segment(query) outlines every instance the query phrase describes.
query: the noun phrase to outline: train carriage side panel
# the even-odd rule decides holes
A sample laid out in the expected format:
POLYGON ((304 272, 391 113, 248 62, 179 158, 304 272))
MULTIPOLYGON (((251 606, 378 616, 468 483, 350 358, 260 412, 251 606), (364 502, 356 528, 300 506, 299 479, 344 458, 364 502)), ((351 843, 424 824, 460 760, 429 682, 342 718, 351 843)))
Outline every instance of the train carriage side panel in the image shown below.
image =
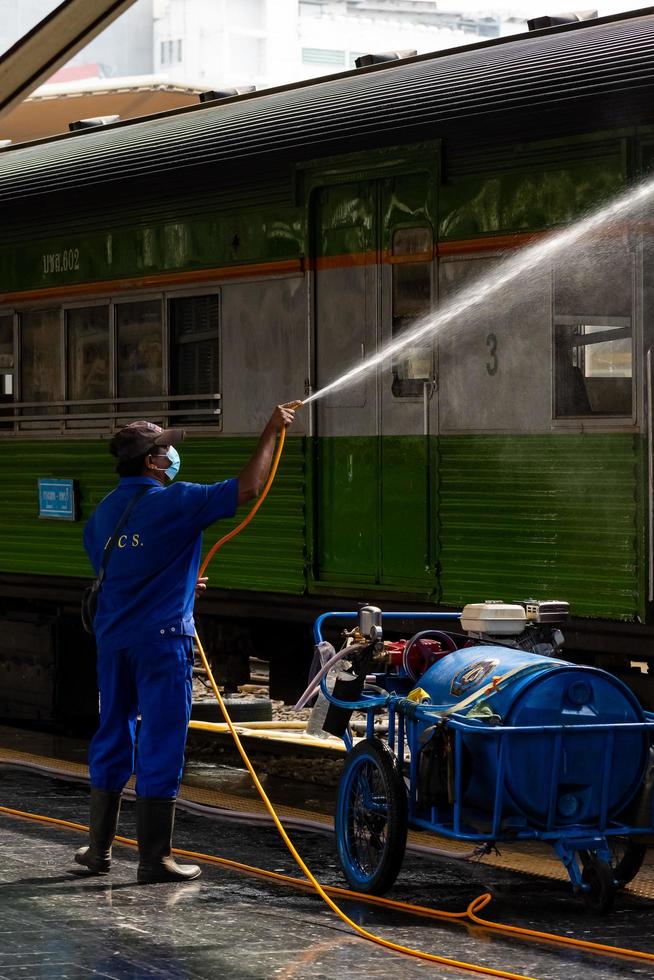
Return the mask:
MULTIPOLYGON (((565 594, 577 616, 644 621, 646 617, 643 476, 646 463, 642 433, 642 400, 639 244, 614 229, 610 238, 579 246, 511 285, 467 316, 440 341, 440 388, 439 484, 441 571, 444 603, 460 604, 476 595, 565 594)), ((533 171, 500 169, 482 178, 465 176, 463 185, 477 190, 467 203, 451 207, 462 190, 446 192, 441 230, 453 232, 465 225, 477 233, 467 241, 442 241, 439 279, 442 299, 484 275, 500 272, 502 253, 492 253, 493 238, 505 250, 530 241, 521 234, 569 222, 591 204, 596 206, 628 180, 623 140, 591 137, 582 141, 532 146, 533 171)))
MULTIPOLYGON (((431 341, 419 349, 382 363, 342 389, 316 402, 315 503, 315 548, 311 589, 316 592, 337 588, 349 591, 373 587, 429 599, 435 586, 428 504, 430 472, 429 443, 425 423, 424 387, 433 383, 431 341), (409 378, 408 362, 414 367, 419 361, 421 375, 409 378)), ((410 146, 385 161, 390 173, 386 173, 372 154, 361 159, 356 168, 352 160, 343 160, 343 175, 339 183, 316 181, 311 210, 315 291, 316 385, 319 390, 365 360, 373 357, 420 313, 428 312, 432 298, 434 203, 438 148, 433 146, 418 153, 410 146), (353 167, 349 178, 345 166, 353 167)))
MULTIPOLYGON (((215 446, 215 462, 211 460, 213 447, 208 439, 196 440, 193 460, 218 474, 217 478, 239 471, 253 448, 275 402, 303 397, 307 377, 306 278, 300 274, 249 282, 226 284, 222 292, 223 325, 222 352, 223 434, 215 446)), ((306 524, 305 487, 306 419, 301 412, 287 442, 276 480, 264 507, 252 525, 219 555, 211 569, 211 584, 218 587, 302 594, 306 589, 306 524)))

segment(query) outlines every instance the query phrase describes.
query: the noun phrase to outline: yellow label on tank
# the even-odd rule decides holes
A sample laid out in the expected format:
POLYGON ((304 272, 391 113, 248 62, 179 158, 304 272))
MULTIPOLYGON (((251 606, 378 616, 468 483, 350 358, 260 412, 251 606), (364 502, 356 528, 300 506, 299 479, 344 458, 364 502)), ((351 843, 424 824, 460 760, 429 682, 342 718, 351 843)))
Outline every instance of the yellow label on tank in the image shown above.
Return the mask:
POLYGON ((407 696, 410 701, 417 703, 421 703, 426 701, 430 701, 430 695, 422 688, 419 687, 412 690, 407 696))

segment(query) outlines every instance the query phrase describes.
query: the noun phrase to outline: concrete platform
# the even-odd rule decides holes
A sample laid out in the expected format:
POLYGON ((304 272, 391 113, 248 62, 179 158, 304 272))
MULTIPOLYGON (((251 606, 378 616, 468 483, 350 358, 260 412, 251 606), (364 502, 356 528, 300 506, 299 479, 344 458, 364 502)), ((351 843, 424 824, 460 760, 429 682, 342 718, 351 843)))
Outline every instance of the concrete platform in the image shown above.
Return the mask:
MULTIPOLYGON (((118 980, 151 977, 195 980, 292 978, 314 980, 351 976, 367 980, 392 976, 405 978, 462 976, 461 972, 389 953, 357 937, 314 896, 205 864, 202 878, 186 885, 136 886, 136 856, 132 848, 119 846, 110 878, 81 878, 73 874, 72 854, 84 839, 80 833, 0 815, 0 980, 103 977, 118 980)), ((563 882, 537 879, 495 868, 409 854, 391 897, 457 911, 490 885, 497 896, 487 913, 490 918, 654 952, 654 906, 635 895, 622 895, 614 913, 603 920, 587 916, 563 882)), ((573 976, 593 980, 653 976, 654 965, 515 940, 472 927, 444 924, 348 902, 344 907, 355 920, 386 937, 436 953, 547 980, 573 976)), ((177 845, 296 875, 295 865, 272 828, 239 825, 180 812, 176 835, 177 845)), ((4 805, 86 824, 88 792, 85 787, 0 767, 0 801, 4 805)), ((293 833, 300 850, 323 882, 342 884, 331 837, 293 833)), ((124 803, 120 833, 134 835, 132 803, 124 803)))

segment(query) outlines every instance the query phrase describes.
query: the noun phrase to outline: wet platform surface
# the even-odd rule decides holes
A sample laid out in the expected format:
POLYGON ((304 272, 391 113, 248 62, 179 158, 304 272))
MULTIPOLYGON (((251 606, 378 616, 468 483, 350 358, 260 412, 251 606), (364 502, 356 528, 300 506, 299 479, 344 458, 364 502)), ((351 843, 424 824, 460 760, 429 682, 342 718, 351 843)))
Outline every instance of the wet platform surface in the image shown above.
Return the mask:
MULTIPOLYGON (((118 845, 110 877, 76 877, 71 856, 85 838, 71 829, 45 826, 0 814, 0 980, 101 977, 118 979, 154 977, 195 980, 289 978, 312 980, 353 977, 369 980, 396 975, 404 978, 464 976, 459 971, 389 953, 355 936, 317 897, 205 864, 202 879, 183 885, 136 886, 136 854, 132 848, 118 845)), ((589 916, 564 883, 533 878, 496 868, 409 854, 391 897, 459 912, 489 885, 496 895, 486 917, 606 943, 654 951, 654 905, 636 896, 622 894, 612 915, 602 918, 589 916)), ((478 927, 444 924, 347 901, 343 907, 357 922, 387 938, 446 956, 539 978, 581 977, 601 980, 623 977, 652 977, 653 965, 491 935, 478 927)), ((276 871, 299 873, 274 829, 235 824, 180 811, 175 836, 177 846, 230 858, 276 871)), ((0 768, 0 801, 2 805, 86 824, 88 796, 86 787, 25 772, 0 768)), ((293 832, 293 839, 322 882, 343 885, 331 836, 293 832)), ((133 804, 127 801, 122 809, 120 833, 134 836, 133 804)))

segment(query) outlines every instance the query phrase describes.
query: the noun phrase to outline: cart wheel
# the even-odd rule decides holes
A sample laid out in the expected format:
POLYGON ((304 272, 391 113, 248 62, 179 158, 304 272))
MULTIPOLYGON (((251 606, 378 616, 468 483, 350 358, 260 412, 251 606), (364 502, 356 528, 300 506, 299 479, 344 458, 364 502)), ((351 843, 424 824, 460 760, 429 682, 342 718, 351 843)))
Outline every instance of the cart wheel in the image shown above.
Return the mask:
POLYGON ((610 837, 609 844, 612 854, 613 873, 619 887, 624 887, 635 878, 642 866, 647 852, 646 845, 630 837, 610 837))
POLYGON ((339 855, 344 874, 353 889, 370 894, 381 894, 393 884, 401 867, 406 845, 408 813, 406 790, 398 761, 386 744, 376 739, 364 739, 349 753, 339 785, 336 811, 335 826, 339 855))
POLYGON ((614 878, 614 872, 610 864, 592 854, 588 854, 584 861, 584 865, 582 873, 582 881, 589 885, 589 889, 582 894, 588 911, 599 914, 604 914, 611 910, 613 905, 617 888, 614 878))

